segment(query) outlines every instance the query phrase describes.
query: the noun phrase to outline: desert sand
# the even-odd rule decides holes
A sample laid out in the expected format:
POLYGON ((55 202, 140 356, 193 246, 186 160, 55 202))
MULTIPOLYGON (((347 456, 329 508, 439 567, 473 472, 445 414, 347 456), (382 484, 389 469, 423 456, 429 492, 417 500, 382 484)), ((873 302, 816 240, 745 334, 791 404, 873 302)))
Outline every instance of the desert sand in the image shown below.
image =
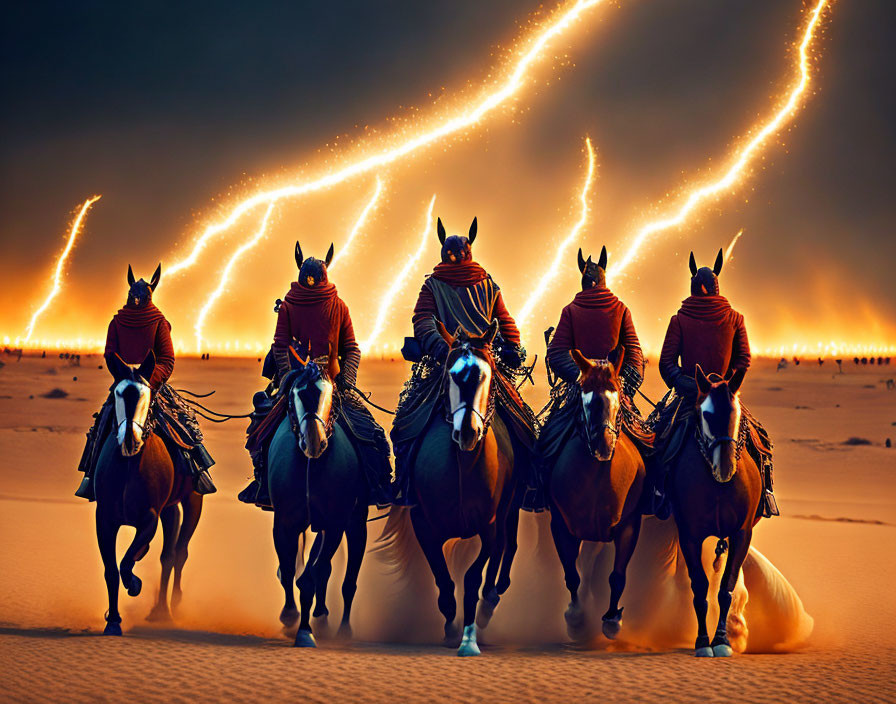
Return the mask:
MULTIPOLYGON (((208 498, 184 574, 184 599, 171 624, 160 627, 146 623, 158 578, 160 534, 137 570, 146 585, 137 599, 121 596, 124 638, 102 638, 106 595, 93 527, 93 506, 71 496, 81 476, 75 470, 87 428, 110 383, 99 356, 82 356, 80 368, 54 357, 17 359, 3 354, 0 372, 0 529, 0 699, 12 701, 435 701, 896 701, 896 602, 891 595, 896 569, 896 451, 885 447, 885 439, 896 438, 896 391, 888 391, 885 381, 896 376, 896 367, 863 366, 806 363, 777 372, 773 361, 757 361, 745 384, 743 400, 768 427, 776 444, 776 491, 784 516, 759 523, 752 544, 783 574, 801 603, 792 615, 804 632, 797 642, 783 645, 774 636, 797 626, 769 609, 767 596, 752 592, 747 607, 747 651, 728 660, 695 660, 691 651, 694 617, 688 601, 655 598, 655 585, 638 582, 656 568, 650 548, 637 551, 622 604, 627 610, 620 643, 597 638, 585 649, 568 643, 562 618, 567 596, 543 516, 524 515, 513 584, 484 635, 483 657, 463 660, 439 644, 441 627, 431 580, 425 572, 400 579, 372 554, 365 559, 353 616, 355 640, 347 644, 327 638, 328 626, 315 622, 318 650, 293 649, 277 618, 282 602, 271 535, 271 515, 236 501, 251 472, 243 446, 245 421, 204 427, 219 493, 208 498), (43 397, 57 387, 68 393, 62 398, 43 397), (847 444, 850 438, 866 438, 871 444, 847 444)), ((244 412, 261 382, 257 360, 178 361, 172 383, 196 391, 218 390, 209 403, 219 411, 244 412)), ((363 362, 360 381, 380 404, 393 408, 407 369, 403 362, 363 362)), ((339 623, 342 553, 338 554, 329 592, 330 624, 339 623)), ((542 375, 525 397, 538 410, 547 396, 542 375)), ((644 391, 656 400, 662 387, 655 366, 650 366, 644 391)), ((594 593, 603 594, 602 555, 596 562, 594 593)), ((644 534, 660 536, 670 528, 651 519, 644 534)), ((381 521, 369 524, 371 545, 382 530, 381 521)), ((133 535, 124 529, 120 546, 133 535)))

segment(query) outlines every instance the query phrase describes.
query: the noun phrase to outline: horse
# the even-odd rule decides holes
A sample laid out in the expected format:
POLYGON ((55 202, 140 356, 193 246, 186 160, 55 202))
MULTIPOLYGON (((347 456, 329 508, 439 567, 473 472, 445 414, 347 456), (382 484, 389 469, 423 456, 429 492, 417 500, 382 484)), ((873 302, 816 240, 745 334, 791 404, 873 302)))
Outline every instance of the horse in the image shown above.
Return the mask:
POLYGON ((688 571, 698 625, 695 653, 696 657, 730 657, 733 653, 728 637, 727 619, 739 573, 749 550, 762 491, 762 482, 759 468, 747 452, 743 451, 748 429, 743 426, 738 392, 745 374, 743 369, 731 372, 724 378, 717 375, 707 376, 698 364, 695 371, 697 386, 695 432, 689 435, 671 468, 668 485, 673 515, 678 528, 680 545, 688 571), (715 634, 710 643, 706 625, 708 581, 701 559, 703 542, 710 536, 719 537, 713 569, 719 572, 723 553, 728 552, 718 594, 719 618, 715 634))
POLYGON ((331 561, 345 534, 347 542, 347 566, 342 588, 344 607, 338 637, 351 638, 350 614, 367 541, 368 490, 359 456, 344 430, 335 420, 333 409, 333 380, 338 372, 338 361, 331 355, 325 369, 310 358, 304 359, 290 346, 290 362, 294 377, 288 384, 288 412, 274 433, 267 455, 269 491, 274 512, 273 537, 279 564, 278 577, 284 590, 285 600, 280 616, 281 622, 287 629, 299 624, 294 643, 295 647, 317 647, 310 623, 311 616, 325 618, 329 613, 326 606, 326 590, 331 571, 331 561), (310 558, 296 582, 300 592, 301 613, 296 607, 293 588, 300 536, 310 527, 317 533, 310 558))
POLYGON ((463 633, 457 653, 460 657, 481 655, 477 640, 477 626, 484 629, 510 581, 510 570, 516 546, 516 531, 522 495, 520 478, 514 474, 513 449, 507 428, 495 412, 494 359, 490 348, 499 327, 494 320, 482 335, 473 335, 460 326, 452 336, 439 320, 436 328, 449 346, 437 409, 445 409, 445 415, 434 415, 423 433, 412 467, 414 507, 393 507, 380 541, 383 549, 400 565, 406 565, 410 556, 405 550, 409 522, 438 586, 438 607, 445 620, 445 644, 453 644, 457 641, 455 589, 442 547, 450 539, 480 537, 480 550, 464 576, 463 633), (483 597, 476 613, 481 584, 483 597))
POLYGON ((171 620, 168 602, 168 587, 172 568, 174 576, 171 605, 176 607, 182 598, 181 574, 188 555, 188 546, 200 519, 204 497, 194 492, 192 476, 177 469, 165 441, 152 429, 151 412, 153 392, 148 382, 155 366, 155 355, 151 350, 138 368, 130 367, 117 354, 109 361, 109 369, 115 380, 113 391, 117 431, 109 435, 100 451, 95 474, 97 540, 103 563, 109 602, 104 635, 122 635, 121 618, 118 608, 119 578, 129 596, 135 597, 141 593, 142 580, 134 574, 135 563, 144 557, 161 521, 163 530, 160 586, 157 600, 148 618, 157 621, 171 620), (120 528, 125 525, 136 527, 136 534, 118 566, 116 562, 116 539, 120 528))
POLYGON ((622 610, 618 605, 626 583, 626 570, 636 547, 640 531, 642 514, 640 508, 646 473, 645 462, 633 441, 621 431, 620 394, 622 393, 619 372, 624 354, 624 347, 619 347, 605 360, 589 360, 576 348, 570 352, 581 372, 579 380, 581 404, 579 432, 573 433, 558 456, 551 472, 547 488, 551 513, 551 530, 571 599, 565 614, 569 636, 576 641, 584 636, 585 616, 579 600, 580 577, 576 564, 582 541, 613 542, 615 547, 614 566, 609 578, 611 604, 602 618, 602 632, 608 639, 616 639, 621 628, 622 610))

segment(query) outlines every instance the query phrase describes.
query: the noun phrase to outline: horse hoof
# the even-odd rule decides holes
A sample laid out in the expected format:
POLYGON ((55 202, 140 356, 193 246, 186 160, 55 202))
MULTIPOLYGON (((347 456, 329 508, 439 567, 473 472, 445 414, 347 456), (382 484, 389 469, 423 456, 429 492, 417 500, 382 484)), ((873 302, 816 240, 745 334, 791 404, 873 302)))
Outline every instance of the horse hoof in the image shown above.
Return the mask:
POLYGON ((122 636, 122 631, 120 623, 107 623, 104 629, 103 635, 108 636, 122 636))
POLYGON ((480 656, 481 652, 476 641, 476 627, 474 623, 465 627, 462 641, 456 654, 460 657, 480 656))
POLYGON ((325 619, 329 614, 328 610, 325 606, 314 610, 313 615, 312 613, 313 618, 321 619, 325 619))
POLYGON ((446 624, 444 630, 445 635, 443 641, 444 646, 453 648, 458 646, 460 639, 460 635, 457 627, 452 620, 452 622, 446 624))
POLYGON ((299 613, 297 609, 284 607, 280 614, 279 618, 284 627, 291 628, 295 625, 299 617, 299 613))
POLYGON ((316 642, 311 632, 307 630, 299 630, 296 635, 294 646, 296 647, 311 648, 316 648, 316 642))
POLYGON ((496 602, 494 604, 491 600, 484 598, 479 601, 475 622, 480 629, 485 629, 488 625, 494 613, 496 602))
POLYGON ((142 589, 142 580, 135 575, 131 575, 129 583, 126 585, 128 596, 135 597, 139 595, 142 589))
POLYGON ((713 657, 732 657, 733 653, 731 646, 725 643, 720 643, 712 646, 712 651, 713 657))
POLYGON ((150 612, 146 619, 148 622, 167 623, 172 621, 172 617, 170 611, 167 606, 157 605, 150 612))
POLYGON ((695 650, 695 657, 701 658, 710 657, 714 657, 714 653, 712 648, 708 646, 697 648, 695 650))
POLYGON ((337 639, 341 641, 348 641, 352 640, 353 636, 353 632, 351 627, 348 622, 342 622, 337 632, 337 639))
POLYGON ((584 612, 579 605, 571 606, 566 611, 564 615, 567 625, 567 632, 571 640, 576 641, 584 640, 586 627, 584 612))
POLYGON ((602 620, 602 632, 605 637, 611 640, 615 640, 619 634, 621 629, 621 614, 613 618, 607 619, 606 618, 602 620))

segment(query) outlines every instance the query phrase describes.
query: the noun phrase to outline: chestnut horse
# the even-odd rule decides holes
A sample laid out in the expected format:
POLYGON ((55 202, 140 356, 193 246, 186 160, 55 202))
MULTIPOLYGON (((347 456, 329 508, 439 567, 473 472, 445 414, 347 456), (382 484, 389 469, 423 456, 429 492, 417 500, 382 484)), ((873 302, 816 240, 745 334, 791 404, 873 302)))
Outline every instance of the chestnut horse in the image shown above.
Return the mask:
POLYGON ((177 470, 164 440, 152 430, 151 416, 152 392, 148 382, 155 366, 155 355, 151 350, 139 368, 131 368, 117 355, 110 361, 109 368, 116 382, 113 389, 117 430, 105 440, 97 462, 95 477, 97 538, 103 563, 109 602, 104 635, 121 635, 121 618, 118 608, 119 577, 129 596, 137 596, 142 590, 142 581, 133 572, 135 563, 144 557, 161 519, 163 529, 162 568, 158 599, 150 615, 149 620, 170 620, 167 592, 172 568, 175 574, 171 605, 176 606, 181 598, 181 574, 188 555, 188 545, 201 515, 203 497, 195 492, 190 474, 177 470), (116 537, 123 525, 136 527, 136 534, 118 566, 116 562, 116 537))
POLYGON ((486 626, 500 595, 508 588, 515 533, 520 500, 520 480, 513 472, 513 451, 508 430, 495 411, 494 360, 490 349, 498 328, 494 320, 483 335, 474 335, 461 328, 452 336, 438 320, 437 328, 451 349, 444 364, 445 374, 437 410, 423 434, 412 468, 415 505, 410 509, 393 507, 378 549, 399 566, 406 566, 412 556, 406 551, 409 522, 433 574, 439 592, 438 607, 445 620, 445 643, 451 643, 457 637, 454 623, 457 609, 454 586, 442 547, 449 539, 480 537, 481 549, 464 576, 463 616, 463 636, 457 652, 460 657, 480 655, 476 628, 486 626), (475 613, 485 570, 479 617, 475 613))
POLYGON ((707 377, 698 364, 695 374, 698 390, 694 433, 690 434, 670 469, 668 485, 674 518, 678 527, 680 545, 689 574, 698 626, 695 655, 699 657, 727 657, 733 655, 727 633, 727 619, 739 573, 748 553, 762 490, 760 470, 744 447, 748 429, 743 424, 738 393, 746 370, 733 371, 725 378, 714 375, 707 377), (707 595, 709 583, 701 560, 703 543, 710 536, 718 537, 714 570, 721 569, 721 555, 729 549, 718 593, 719 621, 711 643, 707 631, 707 595))
POLYGON ((565 574, 565 582, 572 598, 565 615, 569 636, 576 641, 584 636, 585 617, 579 599, 580 578, 576 565, 582 541, 613 542, 615 547, 614 567, 609 577, 611 594, 609 608, 602 618, 602 631, 607 638, 615 639, 621 629, 622 609, 618 605, 625 586, 627 567, 637 545, 641 524, 640 504, 646 473, 644 460, 634 443, 621 429, 621 385, 618 372, 622 365, 625 347, 620 347, 606 360, 589 360, 576 348, 570 352, 581 372, 578 382, 581 403, 579 432, 573 432, 551 468, 547 487, 551 513, 551 531, 565 574))
POLYGON ((338 372, 338 362, 331 356, 326 370, 310 359, 303 360, 290 346, 291 375, 285 381, 290 409, 273 436, 268 453, 268 476, 270 496, 274 511, 273 536, 279 563, 278 575, 286 598, 279 618, 286 628, 299 623, 294 645, 298 647, 316 647, 310 620, 311 616, 324 617, 329 614, 325 603, 327 585, 331 572, 331 561, 345 534, 347 542, 347 564, 342 590, 344 606, 339 635, 346 638, 351 635, 350 615, 367 538, 368 490, 360 459, 348 437, 333 415, 333 380, 338 372), (299 538, 309 526, 317 533, 309 559, 296 583, 300 591, 301 614, 296 607, 293 585, 299 548, 299 538))

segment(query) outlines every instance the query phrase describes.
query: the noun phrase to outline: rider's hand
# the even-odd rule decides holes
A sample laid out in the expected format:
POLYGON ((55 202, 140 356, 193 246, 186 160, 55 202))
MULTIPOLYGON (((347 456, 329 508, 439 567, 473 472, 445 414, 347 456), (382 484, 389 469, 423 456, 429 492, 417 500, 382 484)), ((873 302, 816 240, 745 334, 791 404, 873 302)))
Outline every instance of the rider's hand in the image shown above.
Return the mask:
POLYGON ((525 350, 519 345, 506 344, 500 348, 499 355, 502 361, 508 366, 515 369, 521 367, 525 359, 525 350))
POLYGON ((450 350, 449 346, 445 341, 440 339, 434 344, 431 355, 440 362, 444 362, 446 360, 450 350))

